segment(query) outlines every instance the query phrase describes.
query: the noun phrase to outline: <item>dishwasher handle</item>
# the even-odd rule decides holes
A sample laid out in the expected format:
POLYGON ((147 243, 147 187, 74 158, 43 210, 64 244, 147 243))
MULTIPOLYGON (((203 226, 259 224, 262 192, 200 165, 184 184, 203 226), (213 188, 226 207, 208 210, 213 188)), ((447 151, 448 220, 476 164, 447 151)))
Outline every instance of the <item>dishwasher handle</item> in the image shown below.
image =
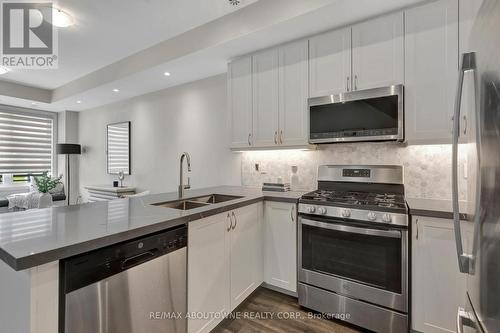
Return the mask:
POLYGON ((124 270, 128 269, 135 266, 148 261, 152 259, 157 255, 158 251, 159 250, 154 250, 146 251, 142 253, 135 255, 125 259, 121 262, 121 269, 124 270))

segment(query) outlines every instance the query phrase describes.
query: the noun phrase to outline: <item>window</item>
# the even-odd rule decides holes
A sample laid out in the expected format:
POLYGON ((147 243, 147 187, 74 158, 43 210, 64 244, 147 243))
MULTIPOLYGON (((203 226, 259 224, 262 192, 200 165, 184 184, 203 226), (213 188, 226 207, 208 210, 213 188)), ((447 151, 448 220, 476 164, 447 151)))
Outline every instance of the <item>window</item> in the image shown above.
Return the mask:
POLYGON ((6 179, 6 175, 12 175, 12 183, 19 183, 28 181, 30 175, 39 175, 44 172, 55 173, 54 145, 56 117, 55 113, 39 111, 19 109, 5 106, 0 106, 0 182, 4 183, 6 179))

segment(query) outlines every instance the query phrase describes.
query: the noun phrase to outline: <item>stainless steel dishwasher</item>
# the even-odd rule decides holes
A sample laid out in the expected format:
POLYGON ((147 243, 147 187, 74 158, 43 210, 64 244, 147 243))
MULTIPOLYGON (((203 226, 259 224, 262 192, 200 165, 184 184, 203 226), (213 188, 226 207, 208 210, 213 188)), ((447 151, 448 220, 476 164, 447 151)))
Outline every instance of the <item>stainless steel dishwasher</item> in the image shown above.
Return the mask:
POLYGON ((61 299, 59 332, 70 333, 187 333, 187 322, 185 316, 187 309, 187 227, 182 227, 115 245, 61 261, 61 299))

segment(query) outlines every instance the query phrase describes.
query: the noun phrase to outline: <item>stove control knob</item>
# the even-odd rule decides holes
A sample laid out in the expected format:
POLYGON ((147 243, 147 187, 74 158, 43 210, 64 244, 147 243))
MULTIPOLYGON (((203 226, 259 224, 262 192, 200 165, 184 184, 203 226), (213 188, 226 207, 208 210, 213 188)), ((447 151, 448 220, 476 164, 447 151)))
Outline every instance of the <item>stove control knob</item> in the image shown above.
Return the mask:
POLYGON ((375 221, 377 219, 377 215, 373 212, 369 212, 367 216, 368 220, 373 221, 375 221))
POLYGON ((390 223, 392 220, 392 216, 390 214, 386 213, 384 215, 383 213, 382 220, 385 222, 390 223))
POLYGON ((327 211, 326 208, 323 207, 319 207, 318 209, 318 213, 321 215, 325 215, 327 211))
POLYGON ((306 209, 308 213, 314 213, 315 211, 315 207, 313 206, 308 206, 306 209))
POLYGON ((343 209, 341 212, 342 217, 347 218, 349 218, 351 215, 351 210, 349 209, 343 209))

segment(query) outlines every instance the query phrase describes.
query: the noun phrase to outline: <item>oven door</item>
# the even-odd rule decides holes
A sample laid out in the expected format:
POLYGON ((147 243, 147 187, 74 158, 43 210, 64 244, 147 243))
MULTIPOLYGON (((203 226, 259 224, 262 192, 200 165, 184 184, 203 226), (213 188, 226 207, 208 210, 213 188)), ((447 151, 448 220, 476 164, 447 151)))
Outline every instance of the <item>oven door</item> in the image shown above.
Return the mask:
POLYGON ((408 311, 407 293, 408 281, 408 266, 407 253, 408 233, 406 229, 368 227, 362 224, 348 224, 342 220, 314 218, 299 216, 299 281, 311 285, 350 297, 404 312, 408 311))

